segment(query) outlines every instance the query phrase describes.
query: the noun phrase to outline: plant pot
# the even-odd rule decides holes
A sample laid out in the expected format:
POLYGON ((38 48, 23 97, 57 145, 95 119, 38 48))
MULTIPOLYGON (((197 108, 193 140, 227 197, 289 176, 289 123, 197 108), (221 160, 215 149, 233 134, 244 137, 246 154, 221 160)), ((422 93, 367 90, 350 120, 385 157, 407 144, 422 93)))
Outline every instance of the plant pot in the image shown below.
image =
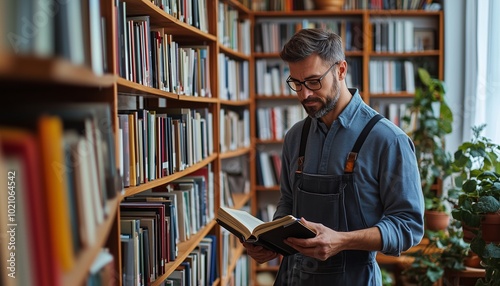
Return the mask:
POLYGON ((471 251, 469 251, 468 256, 464 259, 463 264, 464 262, 464 266, 475 268, 483 268, 481 265, 481 259, 478 255, 471 251))
POLYGON ((463 221, 462 223, 463 235, 463 240, 468 243, 471 243, 473 239, 476 235, 475 233, 478 231, 478 228, 472 227, 468 225, 466 225, 463 221))
POLYGON ((443 212, 427 210, 425 212, 425 221, 426 229, 433 231, 446 230, 449 224, 450 218, 449 214, 443 212))
POLYGON ((344 4, 344 0, 316 0, 314 1, 315 5, 315 9, 320 10, 340 10, 342 9, 344 4))
POLYGON ((500 213, 489 213, 491 214, 486 214, 482 216, 481 225, 482 237, 485 242, 490 243, 490 242, 495 243, 500 243, 500 213))

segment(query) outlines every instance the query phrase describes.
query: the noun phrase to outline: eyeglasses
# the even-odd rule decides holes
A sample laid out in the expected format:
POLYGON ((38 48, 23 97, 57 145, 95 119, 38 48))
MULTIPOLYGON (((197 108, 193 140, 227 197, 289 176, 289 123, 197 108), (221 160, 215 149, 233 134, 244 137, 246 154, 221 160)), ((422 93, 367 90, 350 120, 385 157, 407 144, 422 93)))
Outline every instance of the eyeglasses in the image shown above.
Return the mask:
POLYGON ((339 62, 335 62, 320 78, 316 79, 311 79, 303 81, 301 81, 294 79, 289 76, 286 81, 288 85, 292 90, 297 91, 301 91, 302 89, 302 85, 303 85, 308 89, 312 91, 315 91, 321 89, 322 87, 321 81, 335 65, 339 64, 339 62))

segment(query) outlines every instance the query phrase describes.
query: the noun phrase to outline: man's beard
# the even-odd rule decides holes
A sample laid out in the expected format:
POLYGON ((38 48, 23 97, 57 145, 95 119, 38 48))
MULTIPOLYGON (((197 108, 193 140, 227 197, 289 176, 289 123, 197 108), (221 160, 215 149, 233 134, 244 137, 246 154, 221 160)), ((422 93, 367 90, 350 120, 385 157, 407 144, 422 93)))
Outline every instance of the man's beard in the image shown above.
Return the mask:
POLYGON ((340 89, 338 83, 332 86, 331 93, 334 97, 327 97, 324 103, 321 98, 309 98, 301 102, 308 115, 314 118, 320 118, 324 116, 334 109, 338 102, 340 95, 340 89), (322 104, 319 109, 311 106, 308 107, 303 104, 308 102, 319 102, 322 104))

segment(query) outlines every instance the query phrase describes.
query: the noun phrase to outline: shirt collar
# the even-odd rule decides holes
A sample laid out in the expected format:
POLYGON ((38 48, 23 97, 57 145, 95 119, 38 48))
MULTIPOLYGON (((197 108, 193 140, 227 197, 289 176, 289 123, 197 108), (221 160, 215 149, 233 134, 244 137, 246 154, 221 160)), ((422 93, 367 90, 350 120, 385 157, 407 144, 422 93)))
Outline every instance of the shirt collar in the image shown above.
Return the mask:
MULTIPOLYGON (((345 128, 349 128, 354 120, 356 115, 360 108, 359 108, 361 104, 363 101, 359 93, 358 89, 353 88, 349 88, 349 92, 351 93, 352 97, 350 101, 344 109, 339 116, 336 121, 337 121, 345 128)), ((315 120, 316 122, 315 128, 322 128, 318 125, 322 124, 323 128, 326 128, 324 124, 318 120, 315 120)))

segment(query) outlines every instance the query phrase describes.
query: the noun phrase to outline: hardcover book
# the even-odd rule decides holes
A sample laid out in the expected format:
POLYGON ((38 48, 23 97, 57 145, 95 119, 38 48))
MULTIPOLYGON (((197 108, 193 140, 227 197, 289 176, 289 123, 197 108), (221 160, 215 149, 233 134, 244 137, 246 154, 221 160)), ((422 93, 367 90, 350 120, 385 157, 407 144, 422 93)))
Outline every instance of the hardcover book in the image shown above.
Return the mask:
POLYGON ((216 220, 217 223, 245 242, 257 244, 274 251, 283 255, 289 255, 297 253, 297 250, 285 243, 284 240, 289 237, 304 238, 311 238, 316 236, 315 232, 301 223, 300 220, 291 215, 288 215, 270 222, 265 222, 244 211, 222 207, 218 209, 216 220))

